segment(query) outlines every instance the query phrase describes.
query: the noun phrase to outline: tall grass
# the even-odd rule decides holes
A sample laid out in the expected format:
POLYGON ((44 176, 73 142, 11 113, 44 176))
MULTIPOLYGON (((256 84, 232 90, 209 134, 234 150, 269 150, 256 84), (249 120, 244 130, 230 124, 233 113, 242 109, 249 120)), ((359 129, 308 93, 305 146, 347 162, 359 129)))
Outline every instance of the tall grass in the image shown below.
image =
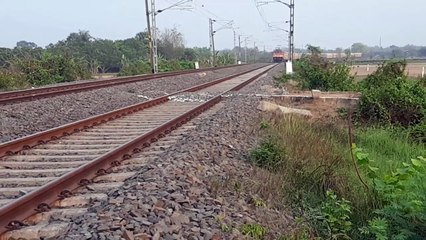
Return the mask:
MULTIPOLYGON (((320 202, 324 199, 327 190, 331 189, 348 200, 356 202, 360 206, 356 209, 364 209, 367 203, 361 182, 357 178, 352 165, 349 159, 349 145, 346 132, 332 123, 309 122, 302 118, 294 115, 280 116, 272 115, 267 116, 264 121, 270 122, 270 126, 265 132, 265 138, 269 145, 273 144, 278 146, 277 154, 284 153, 280 155, 281 159, 277 160, 274 154, 273 171, 278 174, 284 176, 284 197, 289 203, 301 201, 302 199, 310 204, 316 204, 320 202)), ((262 162, 257 159, 252 159, 257 163, 262 162)), ((263 163, 264 166, 270 168, 269 164, 263 163)), ((259 149, 254 149, 253 153, 259 152, 259 149)), ((261 143, 260 148, 265 145, 261 143)))
POLYGON ((375 163, 379 166, 379 174, 383 174, 388 173, 397 168, 401 167, 403 162, 409 162, 413 158, 420 156, 426 156, 426 149, 424 145, 411 142, 409 137, 401 132, 397 133, 384 128, 366 128, 362 129, 359 129, 356 134, 357 135, 356 139, 358 147, 363 148, 365 152, 369 154, 370 159, 374 159, 375 163))
MULTIPOLYGON (((281 204, 289 204, 300 215, 315 222, 318 218, 317 214, 322 205, 327 199, 327 191, 332 190, 339 197, 350 201, 352 208, 351 220, 354 225, 350 234, 353 239, 365 239, 366 235, 361 235, 358 229, 376 216, 375 210, 383 208, 382 199, 375 192, 372 181, 367 176, 368 171, 362 168, 360 176, 356 175, 356 170, 350 154, 350 148, 347 131, 344 125, 335 123, 313 122, 298 116, 269 114, 264 116, 262 123, 268 122, 266 130, 262 126, 263 140, 257 148, 253 149, 251 157, 253 162, 258 166, 268 169, 274 175, 266 177, 258 176, 263 182, 262 196, 281 198, 281 204), (360 178, 369 183, 366 188, 360 178)), ((399 136, 390 130, 382 128, 367 128, 355 130, 355 140, 358 146, 364 150, 374 162, 379 169, 378 174, 383 177, 395 171, 405 162, 409 163, 412 158, 426 155, 425 146, 411 142, 407 135, 399 136)), ((324 223, 313 223, 313 228, 319 236, 324 236, 324 223)), ((425 189, 418 188, 416 194, 426 194, 425 189)), ((417 185, 422 186, 423 182, 417 185)))

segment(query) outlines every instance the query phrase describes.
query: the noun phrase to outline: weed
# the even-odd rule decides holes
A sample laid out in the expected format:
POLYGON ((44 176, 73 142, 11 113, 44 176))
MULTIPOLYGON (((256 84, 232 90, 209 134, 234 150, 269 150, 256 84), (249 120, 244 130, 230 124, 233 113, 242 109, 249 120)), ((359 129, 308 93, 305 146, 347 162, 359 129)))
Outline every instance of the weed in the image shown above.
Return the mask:
POLYGON ((264 227, 258 224, 245 224, 240 227, 240 229, 241 233, 254 239, 259 240, 264 239, 264 238, 267 233, 267 229, 264 227))
POLYGON ((278 240, 311 240, 315 239, 318 240, 321 238, 317 238, 313 236, 313 231, 309 225, 309 221, 308 223, 305 218, 300 217, 296 217, 295 219, 296 225, 295 229, 289 234, 284 235, 278 238, 278 240))
POLYGON ((426 144, 426 120, 424 120, 419 124, 415 125, 408 129, 408 134, 411 140, 418 143, 425 144, 426 144))
POLYGON ((242 191, 242 183, 239 181, 235 181, 234 184, 234 190, 238 197, 239 197, 242 191))
POLYGON ((376 240, 385 240, 389 239, 388 236, 388 230, 389 228, 388 221, 384 218, 375 217, 374 219, 368 221, 368 225, 369 226, 360 228, 360 232, 364 235, 369 236, 367 235, 372 235, 374 236, 376 240))
POLYGON ((229 181, 228 179, 224 179, 220 176, 215 176, 211 178, 209 182, 209 190, 216 199, 222 191, 226 188, 229 183, 227 182, 229 181))
POLYGON ((370 159, 375 160, 375 165, 380 166, 378 174, 381 176, 388 172, 390 172, 397 168, 401 167, 403 162, 418 156, 426 156, 426 150, 424 145, 413 143, 409 141, 409 137, 402 135, 400 129, 378 128, 361 128, 356 133, 356 138, 357 146, 361 148, 364 153, 368 153, 370 159))
POLYGON ((278 86, 279 85, 287 83, 290 80, 294 78, 295 77, 291 74, 287 74, 285 73, 283 74, 279 77, 274 77, 274 79, 278 82, 278 86))
POLYGON ((348 109, 343 107, 342 108, 338 108, 336 111, 338 115, 341 119, 347 119, 348 117, 348 109))
POLYGON ((266 121, 262 121, 260 124, 260 128, 261 130, 266 129, 270 127, 269 123, 266 121))
POLYGON ((221 231, 227 233, 232 232, 232 227, 231 227, 224 223, 221 223, 220 225, 221 231))
POLYGON ((426 231, 423 229, 426 224, 426 158, 420 157, 413 159, 409 162, 402 163, 402 167, 394 169, 389 173, 383 174, 378 174, 381 166, 369 158, 368 154, 363 153, 361 149, 357 149, 356 156, 359 164, 367 169, 368 175, 371 179, 378 200, 382 206, 378 208, 373 212, 380 218, 377 217, 370 221, 368 227, 361 229, 363 233, 373 234, 378 238, 385 239, 389 236, 398 236, 398 239, 406 239, 410 238, 419 239, 426 238, 426 231))
POLYGON ((280 148, 272 139, 267 139, 267 140, 263 142, 256 148, 252 150, 250 154, 252 162, 257 166, 272 169, 276 168, 285 157, 285 151, 280 148))
POLYGON ((266 207, 266 203, 260 198, 255 197, 253 196, 250 201, 254 206, 259 208, 262 207, 266 207))
POLYGON ((220 224, 220 228, 222 231, 223 232, 227 233, 232 231, 232 227, 231 227, 225 223, 225 220, 226 214, 224 213, 220 214, 215 216, 215 220, 220 224))
POLYGON ((342 236, 346 236, 349 231, 350 231, 352 227, 352 223, 350 220, 350 216, 352 213, 352 208, 350 202, 343 198, 339 199, 333 191, 327 191, 326 195, 326 200, 321 207, 319 219, 326 223, 332 236, 336 236, 338 235, 342 236))

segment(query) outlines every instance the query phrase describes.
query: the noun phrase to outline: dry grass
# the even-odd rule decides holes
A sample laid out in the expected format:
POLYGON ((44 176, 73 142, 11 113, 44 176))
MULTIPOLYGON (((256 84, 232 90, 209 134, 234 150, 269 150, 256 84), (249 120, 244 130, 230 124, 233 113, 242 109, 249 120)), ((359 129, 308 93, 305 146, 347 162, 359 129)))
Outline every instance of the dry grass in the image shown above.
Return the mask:
MULTIPOLYGON (((371 63, 367 69, 367 65, 354 65, 351 70, 351 74, 353 75, 362 76, 366 76, 373 73, 377 70, 379 65, 372 64, 371 63)), ((408 63, 407 66, 406 70, 406 74, 411 77, 418 77, 420 76, 422 72, 422 68, 425 67, 426 69, 426 63, 408 63)))
POLYGON ((355 211, 361 216, 366 216, 372 204, 368 194, 363 187, 357 176, 349 156, 350 151, 347 134, 342 123, 333 121, 327 122, 303 118, 293 115, 264 114, 264 120, 270 123, 269 129, 263 131, 264 138, 271 138, 286 153, 281 164, 270 172, 263 170, 253 171, 251 187, 253 192, 266 200, 274 208, 283 209, 287 206, 293 206, 305 202, 309 205, 314 205, 321 202, 327 190, 332 190, 342 197, 352 202, 355 211), (259 185, 253 184, 256 182, 262 183, 259 185))

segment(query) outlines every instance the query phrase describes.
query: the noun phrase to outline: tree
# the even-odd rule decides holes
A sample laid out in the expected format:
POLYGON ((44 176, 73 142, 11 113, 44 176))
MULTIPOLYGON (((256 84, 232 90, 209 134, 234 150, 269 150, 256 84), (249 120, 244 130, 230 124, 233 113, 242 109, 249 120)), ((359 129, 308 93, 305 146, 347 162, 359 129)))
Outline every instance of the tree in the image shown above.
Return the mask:
POLYGON ((86 43, 92 40, 93 38, 89 33, 89 31, 83 30, 79 30, 79 32, 77 33, 72 33, 67 37, 66 42, 68 44, 79 44, 86 43))
POLYGON ((175 28, 171 29, 165 29, 164 32, 160 33, 160 37, 158 41, 158 52, 166 59, 179 59, 183 56, 184 50, 184 41, 182 33, 181 33, 175 28))
POLYGON ((0 68, 5 68, 9 66, 9 60, 12 59, 13 55, 13 51, 11 49, 5 48, 0 48, 0 68))
POLYGON ((122 56, 129 61, 144 60, 146 60, 148 55, 148 42, 142 37, 141 36, 142 33, 138 33, 134 38, 131 38, 123 40, 119 40, 114 43, 120 52, 121 52, 122 56))
POLYGON ((423 47, 419 49, 418 54, 420 57, 426 57, 426 47, 423 47))
POLYGON ((196 51, 194 49, 190 48, 185 48, 183 55, 181 59, 182 60, 191 61, 195 61, 197 57, 196 51))
POLYGON ((118 72, 121 67, 121 60, 122 54, 112 40, 105 40, 101 39, 93 42, 91 45, 93 52, 90 59, 95 60, 99 62, 99 67, 102 73, 105 73, 110 71, 114 72, 118 72))
POLYGON ((22 41, 17 42, 16 47, 16 48, 21 49, 23 48, 28 49, 34 49, 38 47, 35 43, 22 40, 22 41))
POLYGON ((321 50, 320 47, 312 46, 313 45, 308 45, 307 48, 309 52, 313 55, 319 55, 321 54, 321 50))
POLYGON ((392 50, 392 57, 395 58, 401 58, 405 57, 404 54, 404 52, 399 48, 395 48, 393 49, 392 50))
POLYGON ((351 48, 352 50, 352 52, 357 53, 363 53, 367 52, 368 48, 368 46, 362 43, 354 43, 351 48))

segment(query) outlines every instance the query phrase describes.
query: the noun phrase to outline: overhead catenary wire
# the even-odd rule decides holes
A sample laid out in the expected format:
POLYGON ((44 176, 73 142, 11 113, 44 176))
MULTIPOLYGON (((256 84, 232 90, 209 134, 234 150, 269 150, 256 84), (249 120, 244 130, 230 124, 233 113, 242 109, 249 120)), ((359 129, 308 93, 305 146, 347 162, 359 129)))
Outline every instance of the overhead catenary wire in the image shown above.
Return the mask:
POLYGON ((288 51, 288 59, 290 63, 290 67, 293 60, 294 50, 294 9, 295 3, 294 5, 295 0, 288 0, 289 3, 286 2, 282 0, 264 0, 260 1, 258 0, 254 0, 255 5, 263 21, 267 24, 268 28, 279 31, 279 30, 284 31, 289 33, 288 36, 288 44, 289 42, 288 51), (288 30, 283 28, 278 27, 271 23, 267 21, 261 9, 260 8, 261 6, 270 4, 271 3, 280 3, 284 5, 289 8, 290 12, 290 17, 289 21, 284 22, 289 24, 289 28, 288 30))

